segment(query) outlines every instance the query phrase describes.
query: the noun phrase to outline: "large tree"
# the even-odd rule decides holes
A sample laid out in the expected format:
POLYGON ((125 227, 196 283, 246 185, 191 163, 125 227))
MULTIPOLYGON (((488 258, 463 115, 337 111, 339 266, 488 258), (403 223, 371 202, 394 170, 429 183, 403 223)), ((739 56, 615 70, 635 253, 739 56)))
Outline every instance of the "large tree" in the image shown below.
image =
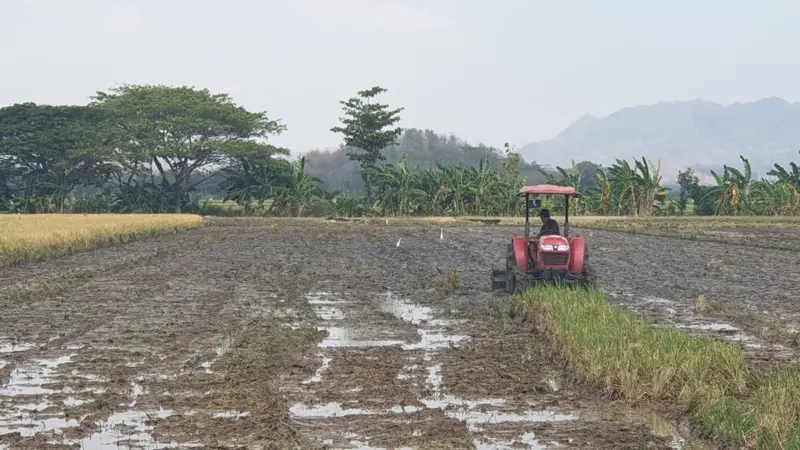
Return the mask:
POLYGON ((0 171, 6 198, 11 191, 33 209, 50 209, 50 204, 60 211, 64 205, 65 199, 78 185, 102 182, 111 169, 98 151, 100 147, 99 135, 100 112, 85 106, 57 106, 22 103, 0 109, 0 171))
POLYGON ((275 148, 268 144, 265 139, 286 129, 279 121, 269 119, 266 112, 252 112, 234 103, 227 94, 213 94, 206 89, 201 90, 186 86, 178 87, 159 85, 126 85, 99 93, 93 98, 93 105, 103 111, 109 124, 107 129, 112 135, 114 144, 111 152, 112 158, 127 171, 145 170, 156 171, 160 176, 160 187, 174 212, 180 212, 188 200, 188 194, 200 181, 191 182, 192 173, 213 164, 225 164, 235 157, 245 156, 251 158, 276 153, 275 148))
POLYGON ((352 150, 348 154, 351 160, 357 161, 364 167, 374 164, 385 159, 380 150, 395 143, 402 132, 402 128, 393 126, 400 121, 399 114, 404 108, 390 109, 387 104, 373 103, 372 99, 387 91, 379 85, 366 90, 358 91, 357 96, 340 102, 343 106, 344 116, 339 119, 343 126, 332 127, 332 132, 344 134, 344 144, 352 150))
MULTIPOLYGON (((344 116, 339 119, 342 125, 331 128, 332 132, 344 134, 344 145, 349 148, 347 155, 351 160, 358 161, 363 169, 387 158, 380 151, 396 142, 403 130, 395 125, 401 120, 399 115, 403 108, 390 109, 389 105, 374 103, 373 99, 388 90, 378 86, 357 92, 357 96, 340 102, 343 106, 344 116)), ((367 173, 361 172, 364 178, 368 203, 371 199, 371 182, 367 173)))

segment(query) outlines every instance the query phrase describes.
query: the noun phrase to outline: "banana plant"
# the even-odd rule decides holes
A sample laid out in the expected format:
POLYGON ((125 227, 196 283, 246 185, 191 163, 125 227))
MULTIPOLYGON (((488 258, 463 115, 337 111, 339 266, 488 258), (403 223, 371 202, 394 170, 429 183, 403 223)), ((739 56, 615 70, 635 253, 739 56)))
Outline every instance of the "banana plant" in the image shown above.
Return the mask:
POLYGON ((779 182, 786 184, 790 188, 794 195, 794 203, 800 203, 800 194, 797 189, 800 189, 800 169, 796 163, 790 162, 789 164, 790 170, 787 170, 779 164, 775 163, 774 168, 767 173, 768 176, 773 176, 777 177, 779 182))

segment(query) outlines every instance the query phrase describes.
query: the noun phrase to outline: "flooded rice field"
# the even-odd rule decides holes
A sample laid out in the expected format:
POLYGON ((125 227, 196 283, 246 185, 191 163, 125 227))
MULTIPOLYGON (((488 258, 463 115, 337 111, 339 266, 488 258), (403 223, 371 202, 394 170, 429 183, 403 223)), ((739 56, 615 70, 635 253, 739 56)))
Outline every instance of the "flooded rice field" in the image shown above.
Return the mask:
MULTIPOLYGON (((515 228, 478 225, 472 228, 278 221, 246 226, 216 226, 0 271, 0 449, 321 448, 473 448, 477 449, 546 448, 684 448, 683 437, 645 412, 631 410, 574 386, 542 342, 526 325, 505 318, 506 300, 489 292, 489 269, 502 264, 505 245, 515 228)), ((708 334, 740 344, 753 359, 767 363, 796 359, 793 330, 800 327, 800 304, 794 301, 790 281, 798 275, 797 253, 579 229, 588 240, 601 285, 615 304, 651 318, 656 326, 681 327, 692 333, 708 334)))

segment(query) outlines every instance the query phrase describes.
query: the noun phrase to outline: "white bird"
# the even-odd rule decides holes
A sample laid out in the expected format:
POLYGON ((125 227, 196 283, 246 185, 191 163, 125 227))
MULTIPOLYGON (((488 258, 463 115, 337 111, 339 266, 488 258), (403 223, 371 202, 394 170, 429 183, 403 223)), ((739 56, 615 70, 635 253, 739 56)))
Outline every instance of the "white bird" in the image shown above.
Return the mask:
POLYGON ((443 240, 443 229, 440 228, 440 240, 443 240))
POLYGON ((385 220, 386 225, 390 224, 389 223, 388 216, 385 220))
POLYGON ((400 238, 397 243, 396 246, 397 247, 399 248, 401 240, 403 239, 401 238, 400 238))

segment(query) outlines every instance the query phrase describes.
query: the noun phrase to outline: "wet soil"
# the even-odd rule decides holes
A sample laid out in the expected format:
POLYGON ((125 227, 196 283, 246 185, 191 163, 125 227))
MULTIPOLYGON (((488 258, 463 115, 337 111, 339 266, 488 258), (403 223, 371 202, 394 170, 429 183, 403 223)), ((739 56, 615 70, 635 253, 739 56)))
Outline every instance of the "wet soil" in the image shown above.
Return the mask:
POLYGON ((579 217, 575 220, 579 226, 598 230, 617 231, 640 235, 662 237, 671 237, 695 241, 716 242, 740 246, 764 249, 800 251, 800 222, 779 216, 774 222, 761 217, 757 222, 751 217, 723 218, 700 217, 693 219, 689 217, 635 218, 628 220, 620 218, 601 218, 579 217))
POLYGON ((715 336, 741 345, 754 363, 784 363, 798 360, 798 334, 800 327, 800 307, 795 288, 796 280, 800 279, 800 252, 759 247, 592 230, 577 230, 585 236, 592 247, 592 256, 602 287, 618 305, 626 307, 658 324, 681 327, 690 332, 715 336))
MULTIPOLYGON (((489 293, 489 268, 502 265, 504 245, 516 228, 478 225, 472 227, 324 222, 282 221, 231 221, 191 231, 0 271, 0 307, 0 448, 160 448, 168 445, 216 448, 542 448, 670 448, 672 436, 655 434, 641 414, 603 401, 570 385, 539 339, 525 325, 506 319, 504 299, 489 293)), ((793 252, 745 255, 722 244, 674 241, 669 239, 585 230, 602 286, 624 306, 673 325, 712 325, 734 317, 723 309, 723 299, 774 320, 796 321, 799 307, 791 298, 790 273, 769 277, 769 264, 787 266, 793 252), (705 294, 715 309, 707 315, 692 312, 699 294, 705 294), (759 258, 768 266, 755 270, 752 261, 759 258)), ((766 341, 756 336, 740 341, 769 358, 778 358, 766 341)), ((748 320, 725 323, 746 330, 748 320)), ((744 333, 719 333, 723 339, 744 333)))

